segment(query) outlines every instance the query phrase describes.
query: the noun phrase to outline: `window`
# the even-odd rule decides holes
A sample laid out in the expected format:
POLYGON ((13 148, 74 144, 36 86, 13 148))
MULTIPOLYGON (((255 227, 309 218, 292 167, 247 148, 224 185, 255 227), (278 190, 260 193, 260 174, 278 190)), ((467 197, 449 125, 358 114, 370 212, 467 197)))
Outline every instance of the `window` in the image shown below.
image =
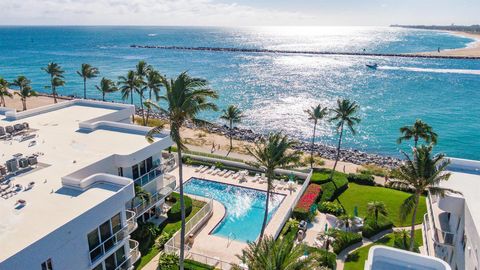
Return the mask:
POLYGON ((53 270, 52 261, 50 257, 49 259, 41 264, 42 270, 53 270))
POLYGON ((119 248, 115 253, 115 254, 117 265, 118 266, 125 261, 126 257, 125 254, 125 250, 123 246, 119 248))
POLYGON ((121 214, 119 213, 108 220, 102 224, 97 228, 91 231, 87 236, 90 253, 90 257, 92 262, 93 262, 100 257, 106 252, 112 248, 117 242, 121 240, 116 237, 111 237, 116 233, 121 230, 122 226, 121 218, 121 214))
POLYGON ((147 159, 146 160, 147 171, 149 171, 153 169, 153 159, 154 158, 150 157, 147 159))
POLYGON ((120 167, 118 169, 118 174, 119 176, 123 176, 123 169, 124 168, 120 167))
POLYGON ((108 270, 114 270, 116 267, 115 258, 115 254, 113 254, 111 255, 105 259, 105 269, 108 270))
POLYGON ((100 264, 99 264, 94 268, 91 270, 103 270, 103 266, 101 262, 100 264))
POLYGON ((114 234, 120 230, 121 228, 121 217, 119 212, 118 214, 111 218, 112 233, 114 234))
POLYGON ((140 176, 138 168, 138 164, 137 164, 133 166, 132 167, 132 173, 133 179, 136 179, 140 176))

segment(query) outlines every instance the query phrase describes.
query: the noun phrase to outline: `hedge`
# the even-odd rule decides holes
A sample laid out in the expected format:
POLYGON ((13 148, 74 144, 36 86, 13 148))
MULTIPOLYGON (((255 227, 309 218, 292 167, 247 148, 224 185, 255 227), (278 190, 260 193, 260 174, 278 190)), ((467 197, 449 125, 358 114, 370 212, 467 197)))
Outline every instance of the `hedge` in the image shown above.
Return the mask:
POLYGON ((326 249, 321 249, 314 247, 307 246, 307 250, 309 254, 316 254, 315 259, 321 266, 328 267, 328 269, 336 269, 336 257, 337 257, 335 253, 327 251, 326 249))
POLYGON ((326 201, 332 201, 336 199, 340 195, 348 188, 348 182, 347 175, 343 173, 339 172, 335 172, 333 177, 333 181, 337 186, 336 190, 333 183, 329 179, 331 173, 331 169, 320 168, 322 169, 315 169, 312 175, 311 179, 311 183, 321 184, 322 188, 322 195, 320 200, 321 202, 326 201))
POLYGON ((358 183, 356 184, 373 186, 375 185, 374 177, 372 175, 368 174, 357 174, 351 173, 347 175, 348 182, 358 183))
MULTIPOLYGON (((180 195, 177 193, 172 193, 170 197, 169 196, 168 201, 174 201, 174 203, 167 213, 168 220, 171 222, 175 222, 181 220, 181 215, 180 200, 180 195)), ((184 196, 185 210, 185 216, 187 216, 191 213, 192 209, 192 200, 189 196, 184 196)))
POLYGON ((379 218, 377 224, 375 224, 375 222, 373 218, 367 218, 364 223, 364 225, 362 231, 362 236, 366 238, 369 238, 385 230, 388 230, 393 228, 393 222, 387 219, 383 218, 379 218))
POLYGON ((193 260, 187 259, 184 262, 184 269, 187 270, 211 270, 215 269, 215 267, 202 263, 193 260))
POLYGON ((357 233, 351 232, 342 231, 338 230, 336 233, 335 240, 332 245, 334 253, 338 254, 346 248, 354 244, 358 243, 362 241, 362 235, 357 233))
POLYGON ((323 213, 326 213, 331 214, 337 216, 344 214, 344 210, 340 204, 336 202, 324 201, 326 202, 320 202, 318 205, 318 210, 323 213))
POLYGON ((310 184, 307 188, 305 192, 300 199, 294 209, 293 213, 293 217, 300 220, 309 220, 312 213, 312 206, 315 205, 319 198, 321 194, 321 186, 316 184, 310 184))

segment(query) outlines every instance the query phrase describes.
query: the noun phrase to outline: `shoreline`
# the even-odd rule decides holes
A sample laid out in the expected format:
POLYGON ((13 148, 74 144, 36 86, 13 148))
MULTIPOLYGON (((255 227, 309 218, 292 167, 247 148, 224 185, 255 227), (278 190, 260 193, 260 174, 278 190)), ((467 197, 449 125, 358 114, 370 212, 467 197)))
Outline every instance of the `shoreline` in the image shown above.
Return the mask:
MULTIPOLYGON (((441 50, 439 51, 412 53, 415 54, 430 56, 434 56, 457 57, 480 57, 480 33, 459 32, 457 31, 439 31, 441 32, 448 33, 456 36, 474 39, 474 41, 468 44, 468 46, 464 48, 450 49, 441 50)), ((437 31, 436 29, 431 31, 437 31)))
MULTIPOLYGON (((187 123, 186 128, 184 131, 186 144, 201 149, 204 153, 209 153, 213 142, 217 147, 221 147, 222 152, 228 152, 229 146, 229 129, 224 125, 214 123, 202 128, 196 127, 191 123, 187 123)), ((347 171, 354 172, 359 165, 375 164, 382 167, 389 168, 395 167, 399 164, 400 160, 394 157, 364 152, 356 149, 346 148, 342 148, 340 155, 340 162, 347 167, 347 171)), ((241 156, 246 156, 245 147, 253 145, 253 142, 266 134, 255 133, 252 129, 234 127, 233 131, 234 147, 231 153, 241 156)), ((328 164, 333 163, 335 158, 336 148, 333 146, 323 144, 315 143, 315 155, 319 156, 328 164)), ((27 109, 31 109, 51 104, 53 104, 52 94, 40 93, 37 97, 29 98, 27 102, 27 109)), ((14 108, 18 110, 23 110, 19 97, 15 95, 13 99, 7 98, 6 101, 7 107, 14 108)), ((299 141, 298 145, 295 149, 304 152, 305 155, 310 154, 311 142, 299 141)), ((165 120, 164 116, 157 112, 150 112, 150 119, 156 119, 165 120)), ((57 95, 59 102, 73 99, 72 97, 57 95)), ((141 108, 136 107, 136 115, 141 116, 141 108)), ((108 102, 116 102, 114 101, 105 101, 108 102)))

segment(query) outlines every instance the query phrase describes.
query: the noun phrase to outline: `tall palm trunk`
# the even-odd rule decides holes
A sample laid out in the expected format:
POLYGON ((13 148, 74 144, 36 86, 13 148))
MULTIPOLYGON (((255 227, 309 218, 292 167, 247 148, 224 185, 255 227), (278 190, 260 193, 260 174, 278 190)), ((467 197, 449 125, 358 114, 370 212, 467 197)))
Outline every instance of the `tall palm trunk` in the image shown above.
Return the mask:
POLYGON ((142 117, 143 125, 146 126, 147 124, 145 116, 145 113, 143 103, 143 93, 144 92, 140 93, 140 106, 141 104, 142 117))
POLYGON ((415 195, 415 203, 414 210, 412 215, 410 237, 410 245, 409 250, 412 251, 413 251, 414 247, 414 239, 415 227, 415 223, 417 212, 419 199, 419 195, 417 192, 415 195))
POLYGON ((102 101, 105 101, 105 92, 102 92, 102 101))
POLYGON ((233 134, 233 121, 231 118, 230 122, 229 131, 230 142, 230 146, 229 150, 227 154, 227 156, 229 155, 233 148, 233 138, 232 140, 233 134))
POLYGON ((88 98, 86 96, 86 78, 84 78, 84 99, 88 98))
POLYGON ((26 111, 27 109, 26 98, 21 98, 22 103, 23 107, 23 110, 26 111))
POLYGON ((1 106, 6 107, 6 103, 4 97, 5 96, 0 96, 0 102, 1 100, 0 104, 1 106))
POLYGON ((268 171, 267 174, 267 189, 266 202, 264 216, 261 230, 259 238, 259 241, 261 241, 264 235, 264 232, 266 228, 267 223, 267 219, 269 210, 269 204, 271 187, 271 183, 272 179, 271 180, 271 175, 268 171))
POLYGON ((414 143, 415 149, 417 147, 418 141, 419 139, 416 135, 414 138, 414 143))
POLYGON ((183 171, 182 156, 182 152, 181 147, 178 147, 177 152, 178 156, 179 174, 179 191, 180 197, 181 217, 181 221, 180 242, 179 267, 180 270, 184 270, 184 257, 185 229, 185 219, 186 221, 185 212, 184 198, 183 179, 183 171))
POLYGON ((57 101, 57 97, 55 87, 53 83, 53 74, 51 77, 51 82, 52 94, 54 99, 54 103, 55 103, 59 102, 57 101))
POLYGON ((334 165, 330 176, 330 179, 334 185, 336 190, 338 188, 336 184, 333 180, 334 173, 340 157, 340 151, 343 134, 343 130, 344 126, 342 122, 340 129, 340 132, 339 139, 337 147, 337 152, 334 165))
POLYGON ((313 134, 311 148, 310 163, 312 170, 313 168, 313 162, 314 164, 313 160, 314 144, 315 140, 316 130, 317 121, 315 119, 313 134))
MULTIPOLYGON (((132 115, 132 122, 135 123, 135 116, 136 110, 134 107, 134 113, 132 115)), ((133 92, 134 91, 130 92, 131 103, 133 106, 133 92)))

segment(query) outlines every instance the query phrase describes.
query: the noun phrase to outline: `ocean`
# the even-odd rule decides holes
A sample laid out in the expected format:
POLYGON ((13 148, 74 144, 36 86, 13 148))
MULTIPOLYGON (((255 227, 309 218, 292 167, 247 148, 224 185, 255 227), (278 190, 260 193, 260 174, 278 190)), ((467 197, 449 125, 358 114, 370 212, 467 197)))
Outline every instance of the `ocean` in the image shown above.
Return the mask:
MULTIPOLYGON (((193 76, 205 78, 219 93, 218 105, 221 110, 234 103, 244 109, 245 117, 240 125, 262 133, 281 130, 300 140, 309 140, 313 128, 303 111, 316 104, 332 107, 338 98, 348 98, 357 101, 361 108, 357 135, 347 134, 344 146, 384 155, 399 156, 399 150, 408 148, 408 142, 400 147, 395 142, 401 126, 413 123, 417 117, 429 123, 439 135, 439 143, 436 149, 453 157, 480 159, 480 84, 480 60, 377 57, 228 52, 190 51, 130 48, 132 44, 145 45, 252 48, 266 49, 353 52, 408 53, 467 47, 472 39, 440 32, 383 27, 267 27, 247 28, 165 27, 19 27, 0 27, 0 76, 12 81, 17 75, 24 75, 31 79, 34 89, 40 92, 48 92, 49 77, 40 69, 51 61, 58 62, 65 70, 66 87, 57 90, 64 95, 83 95, 83 81, 76 73, 82 63, 88 63, 100 69, 100 77, 87 82, 88 97, 101 98, 100 93, 94 88, 102 76, 115 80, 134 67, 139 60, 145 60, 170 78, 186 70, 193 76), (370 70, 364 66, 369 63, 378 63, 378 70, 370 70)), ((333 145, 337 138, 332 124, 326 121, 319 124, 317 142, 333 145)), ((201 117, 219 123, 220 112, 206 112, 201 117)), ((106 97, 111 100, 122 101, 117 93, 106 97)))

